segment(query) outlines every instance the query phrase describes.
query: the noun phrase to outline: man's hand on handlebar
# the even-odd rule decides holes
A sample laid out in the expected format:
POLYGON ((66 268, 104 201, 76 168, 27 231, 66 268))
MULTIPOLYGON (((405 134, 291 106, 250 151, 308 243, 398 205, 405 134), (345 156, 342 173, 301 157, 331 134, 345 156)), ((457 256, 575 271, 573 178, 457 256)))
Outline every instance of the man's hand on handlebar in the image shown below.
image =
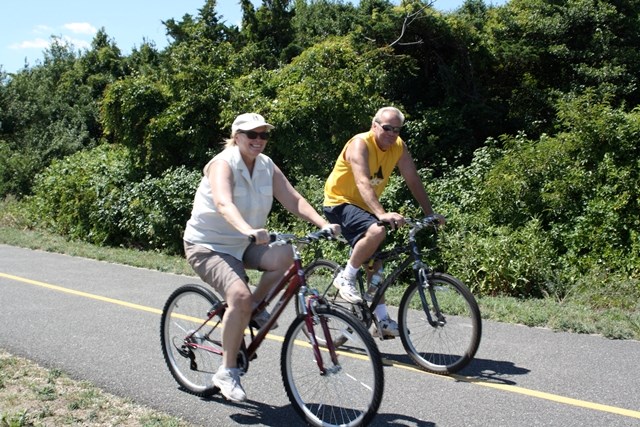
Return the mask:
POLYGON ((403 216, 395 212, 387 212, 377 217, 380 222, 386 223, 391 230, 395 230, 405 224, 405 220, 403 216))
POLYGON ((424 219, 430 222, 433 220, 433 221, 437 221, 439 227, 444 227, 446 223, 446 219, 443 215, 435 213, 433 213, 424 219))
POLYGON ((327 224, 320 229, 323 230, 321 231, 330 233, 332 237, 336 238, 340 236, 341 234, 341 226, 338 224, 327 224))

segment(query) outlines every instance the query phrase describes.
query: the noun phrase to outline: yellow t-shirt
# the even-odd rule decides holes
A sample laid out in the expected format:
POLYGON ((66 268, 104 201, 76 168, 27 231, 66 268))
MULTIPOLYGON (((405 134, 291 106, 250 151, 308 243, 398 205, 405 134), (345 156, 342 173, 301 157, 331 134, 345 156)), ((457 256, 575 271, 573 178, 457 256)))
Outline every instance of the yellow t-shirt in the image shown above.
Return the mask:
POLYGON ((389 178, 401 156, 403 152, 403 141, 399 136, 393 145, 386 151, 380 150, 375 142, 374 132, 370 131, 356 135, 347 142, 341 152, 332 171, 325 184, 324 191, 324 206, 335 206, 346 203, 352 204, 370 212, 369 208, 364 201, 355 183, 355 179, 350 164, 345 158, 346 149, 355 138, 362 138, 367 144, 369 169, 371 173, 370 182, 377 196, 381 195, 388 182, 389 178))

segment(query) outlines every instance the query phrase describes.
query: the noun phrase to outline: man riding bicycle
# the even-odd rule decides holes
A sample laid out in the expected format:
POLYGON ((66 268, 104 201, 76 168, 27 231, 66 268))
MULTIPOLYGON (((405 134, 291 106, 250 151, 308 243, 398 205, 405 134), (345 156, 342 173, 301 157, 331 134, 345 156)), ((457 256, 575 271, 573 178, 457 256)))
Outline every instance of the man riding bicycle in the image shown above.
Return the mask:
MULTIPOLYGON (((384 107, 376 112, 369 131, 355 135, 344 146, 324 186, 324 212, 329 221, 342 227, 342 233, 352 247, 350 257, 344 269, 335 279, 333 285, 340 290, 341 297, 354 304, 361 303, 362 298, 356 287, 356 272, 378 249, 386 237, 386 229, 378 222, 386 222, 392 230, 404 224, 404 217, 396 212, 387 212, 380 202, 379 198, 386 186, 392 172, 397 166, 412 194, 422 209, 425 216, 434 215, 429 198, 406 145, 399 135, 404 122, 404 114, 395 107, 384 107)), ((383 338, 398 337, 398 324, 389 317, 384 298, 376 308, 374 314, 382 326, 383 338)), ((441 224, 445 223, 445 217, 436 214, 441 224)), ((375 265, 369 275, 381 266, 375 265)), ((379 335, 376 328, 374 336, 379 335)))

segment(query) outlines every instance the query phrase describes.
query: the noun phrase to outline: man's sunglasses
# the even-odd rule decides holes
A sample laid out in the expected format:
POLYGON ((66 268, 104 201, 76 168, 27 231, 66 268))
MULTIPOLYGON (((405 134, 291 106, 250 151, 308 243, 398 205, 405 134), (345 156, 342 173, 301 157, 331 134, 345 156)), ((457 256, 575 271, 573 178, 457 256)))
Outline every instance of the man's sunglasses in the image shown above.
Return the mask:
POLYGON ((246 135, 248 139, 255 139, 259 137, 263 140, 268 140, 269 136, 269 132, 258 132, 250 130, 249 131, 239 130, 238 129, 237 133, 241 133, 246 135))
POLYGON ((400 133, 402 126, 398 127, 395 127, 388 124, 381 124, 378 122, 376 122, 384 131, 388 132, 392 131, 395 133, 400 133))

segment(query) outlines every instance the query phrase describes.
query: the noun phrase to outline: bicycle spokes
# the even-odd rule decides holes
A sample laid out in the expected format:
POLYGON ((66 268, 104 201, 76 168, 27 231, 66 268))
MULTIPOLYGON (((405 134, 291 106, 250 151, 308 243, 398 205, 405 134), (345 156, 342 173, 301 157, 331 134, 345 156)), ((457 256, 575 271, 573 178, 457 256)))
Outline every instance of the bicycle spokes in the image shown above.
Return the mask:
POLYGON ((298 316, 289 329, 283 344, 281 365, 285 389, 296 411, 313 425, 356 426, 368 424, 379 407, 383 385, 383 372, 378 350, 372 337, 356 319, 341 311, 325 306, 318 306, 313 316, 298 316), (348 333, 350 337, 348 349, 342 349, 339 353, 319 343, 323 340, 331 345, 337 337, 348 333), (317 366, 323 366, 323 370, 319 372, 317 366), (310 322, 311 317, 316 319, 310 322))
POLYGON ((217 391, 211 381, 211 377, 221 364, 222 357, 221 336, 220 318, 216 316, 211 318, 211 309, 218 304, 217 297, 207 289, 196 285, 184 285, 173 293, 166 302, 161 319, 161 340, 164 357, 173 376, 176 380, 186 391, 199 396, 210 396, 217 391))
POLYGON ((428 371, 437 373, 446 374, 458 371, 468 364, 475 354, 479 344, 481 330, 480 313, 474 298, 463 284, 451 276, 439 273, 429 275, 429 283, 415 284, 407 289, 400 304, 399 317, 400 336, 406 351, 419 366, 428 371))

